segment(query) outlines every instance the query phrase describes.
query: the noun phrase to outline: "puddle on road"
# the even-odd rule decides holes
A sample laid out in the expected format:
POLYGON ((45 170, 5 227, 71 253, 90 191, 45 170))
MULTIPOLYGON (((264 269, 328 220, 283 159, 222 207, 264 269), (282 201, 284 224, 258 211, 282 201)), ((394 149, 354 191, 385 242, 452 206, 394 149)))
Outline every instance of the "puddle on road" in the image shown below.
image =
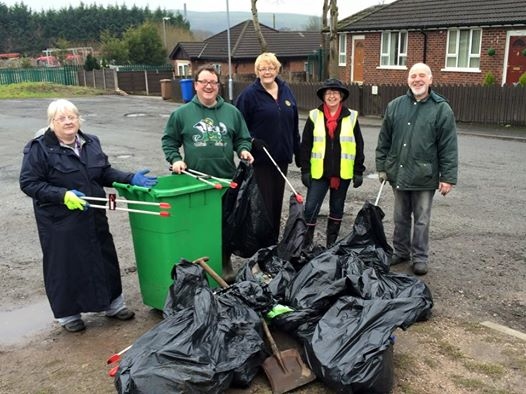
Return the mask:
POLYGON ((42 330, 51 328, 54 323, 54 318, 48 302, 46 299, 31 305, 10 311, 0 311, 0 345, 11 345, 23 342, 30 336, 42 330))

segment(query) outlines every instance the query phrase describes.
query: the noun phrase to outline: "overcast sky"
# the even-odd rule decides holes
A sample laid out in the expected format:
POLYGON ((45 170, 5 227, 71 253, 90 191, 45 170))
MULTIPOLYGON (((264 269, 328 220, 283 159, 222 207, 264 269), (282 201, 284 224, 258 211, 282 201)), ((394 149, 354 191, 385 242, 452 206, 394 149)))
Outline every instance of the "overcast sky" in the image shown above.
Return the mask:
MULTIPOLYGON (((70 6, 75 7, 79 6, 81 2, 86 5, 97 4, 105 6, 112 5, 125 5, 129 8, 135 5, 142 8, 148 6, 150 10, 154 10, 158 8, 169 10, 183 10, 185 3, 187 11, 199 11, 203 12, 218 11, 226 11, 227 1, 229 6, 229 11, 245 11, 250 12, 251 0, 82 0, 56 0, 47 2, 40 0, 0 0, 0 3, 4 3, 8 6, 12 6, 16 3, 23 3, 34 11, 37 12, 43 9, 53 8, 58 9, 70 6)), ((258 12, 285 13, 292 13, 321 16, 323 0, 258 0, 257 3, 258 12)), ((384 3, 390 3, 394 0, 337 0, 339 12, 339 19, 344 18, 358 11, 373 5, 384 3)))

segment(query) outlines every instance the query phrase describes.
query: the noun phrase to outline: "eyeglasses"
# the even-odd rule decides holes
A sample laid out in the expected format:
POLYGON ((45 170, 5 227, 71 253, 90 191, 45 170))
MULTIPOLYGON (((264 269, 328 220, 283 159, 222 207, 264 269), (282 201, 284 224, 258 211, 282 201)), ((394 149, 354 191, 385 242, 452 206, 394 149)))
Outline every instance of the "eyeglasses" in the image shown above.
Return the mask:
POLYGON ((324 94, 327 96, 331 95, 335 96, 337 95, 341 95, 340 91, 336 90, 326 90, 324 94))
POLYGON ((205 86, 208 85, 215 87, 219 85, 221 83, 217 81, 200 80, 195 81, 205 86))
POLYGON ((69 115, 67 116, 61 116, 57 118, 54 118, 54 120, 59 122, 61 123, 65 123, 66 121, 73 122, 71 121, 76 121, 78 118, 78 116, 73 115, 69 115))
POLYGON ((260 72, 265 72, 263 73, 270 72, 274 72, 276 71, 276 67, 260 67, 262 68, 258 68, 259 73, 260 72))

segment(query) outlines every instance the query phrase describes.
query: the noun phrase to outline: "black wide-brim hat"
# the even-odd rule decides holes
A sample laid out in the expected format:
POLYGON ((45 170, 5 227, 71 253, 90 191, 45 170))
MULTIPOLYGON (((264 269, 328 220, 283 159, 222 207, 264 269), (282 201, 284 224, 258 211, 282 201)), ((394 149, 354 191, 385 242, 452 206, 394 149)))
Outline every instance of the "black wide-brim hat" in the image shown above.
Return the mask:
POLYGON ((349 91, 341 81, 337 79, 332 78, 324 81, 323 85, 317 90, 317 95, 320 99, 320 100, 324 101, 324 94, 326 90, 337 90, 341 92, 342 96, 342 101, 346 100, 347 99, 349 95, 349 91))

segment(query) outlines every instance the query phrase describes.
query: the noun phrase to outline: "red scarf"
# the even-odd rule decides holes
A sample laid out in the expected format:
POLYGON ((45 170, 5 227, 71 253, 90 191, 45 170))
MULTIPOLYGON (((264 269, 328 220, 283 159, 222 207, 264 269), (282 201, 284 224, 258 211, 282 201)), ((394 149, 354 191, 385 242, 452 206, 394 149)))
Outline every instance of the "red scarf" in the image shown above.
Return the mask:
MULTIPOLYGON (((330 140, 334 139, 334 135, 342 108, 342 104, 340 103, 335 113, 331 115, 328 105, 324 103, 323 106, 323 110, 326 121, 326 126, 330 140)), ((340 184, 340 178, 335 176, 330 178, 330 188, 337 190, 340 184)))
POLYGON ((334 133, 337 126, 338 119, 340 115, 342 107, 342 104, 340 103, 334 115, 331 115, 329 107, 325 104, 323 106, 323 110, 326 121, 326 125, 330 139, 334 139, 334 133))

